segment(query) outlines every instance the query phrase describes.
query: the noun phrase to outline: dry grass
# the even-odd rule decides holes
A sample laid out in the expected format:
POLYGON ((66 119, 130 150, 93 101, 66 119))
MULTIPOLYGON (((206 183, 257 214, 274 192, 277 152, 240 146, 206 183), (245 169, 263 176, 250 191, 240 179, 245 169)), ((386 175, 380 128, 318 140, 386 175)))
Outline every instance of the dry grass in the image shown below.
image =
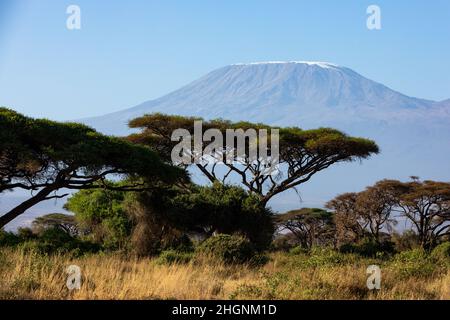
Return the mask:
POLYGON ((16 249, 0 249, 0 299, 7 299, 450 299, 450 271, 446 269, 422 277, 400 276, 387 262, 350 257, 348 261, 319 265, 310 263, 307 257, 277 253, 271 255, 271 261, 261 268, 254 268, 247 266, 227 266, 216 262, 198 261, 185 264, 161 265, 154 259, 138 259, 117 254, 105 255, 95 255, 72 259, 68 256, 45 256, 16 249), (366 288, 366 267, 375 262, 381 264, 382 272, 382 290, 371 291, 366 288), (66 286, 66 268, 74 263, 82 269, 83 280, 81 289, 70 292, 66 286))

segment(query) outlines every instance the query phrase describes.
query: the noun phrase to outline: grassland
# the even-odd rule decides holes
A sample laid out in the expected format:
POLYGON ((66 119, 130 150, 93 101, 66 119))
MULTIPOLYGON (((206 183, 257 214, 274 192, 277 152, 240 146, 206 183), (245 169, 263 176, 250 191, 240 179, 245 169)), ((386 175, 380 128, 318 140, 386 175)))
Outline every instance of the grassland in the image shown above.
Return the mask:
POLYGON ((16 248, 1 248, 0 253, 0 299, 7 299, 450 299, 450 273, 449 264, 439 263, 417 252, 408 252, 396 257, 371 259, 349 254, 344 254, 326 250, 321 250, 310 254, 300 253, 295 254, 278 252, 269 254, 270 260, 262 266, 257 267, 246 265, 224 265, 223 263, 200 257, 185 263, 165 263, 157 258, 139 258, 122 254, 103 254, 87 255, 76 258, 69 255, 57 255, 46 256, 33 251, 16 248), (66 286, 67 275, 66 268, 70 265, 78 265, 82 272, 82 289, 69 291, 66 286), (366 267, 374 264, 380 266, 382 273, 381 290, 369 290, 366 285, 367 278, 366 267))

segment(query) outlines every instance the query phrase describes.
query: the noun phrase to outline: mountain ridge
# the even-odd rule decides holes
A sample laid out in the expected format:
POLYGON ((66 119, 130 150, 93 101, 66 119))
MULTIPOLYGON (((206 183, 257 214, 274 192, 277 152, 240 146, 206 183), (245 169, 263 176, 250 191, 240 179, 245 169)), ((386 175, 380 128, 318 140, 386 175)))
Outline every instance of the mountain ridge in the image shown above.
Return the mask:
POLYGON ((357 121, 366 113, 366 118, 388 121, 401 118, 430 116, 430 112, 442 111, 437 106, 447 107, 449 99, 441 102, 407 96, 384 85, 369 79, 350 69, 327 62, 289 61, 271 61, 233 64, 214 70, 194 81, 157 99, 149 100, 131 108, 97 117, 79 120, 109 134, 126 134, 130 131, 126 127, 127 121, 144 113, 161 112, 175 114, 199 116, 210 119, 220 117, 232 120, 254 120, 271 124, 286 125, 313 126, 319 125, 323 120, 331 117, 337 121, 344 117, 335 110, 351 114, 359 113, 357 121), (284 113, 284 117, 271 111, 272 107, 284 113))

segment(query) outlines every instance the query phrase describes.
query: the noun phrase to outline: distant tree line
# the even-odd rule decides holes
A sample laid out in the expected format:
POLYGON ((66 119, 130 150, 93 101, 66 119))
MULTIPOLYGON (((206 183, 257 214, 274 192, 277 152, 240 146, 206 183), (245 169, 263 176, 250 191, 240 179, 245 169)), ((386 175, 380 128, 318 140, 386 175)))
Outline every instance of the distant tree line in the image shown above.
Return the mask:
MULTIPOLYGON (((75 215, 51 214, 38 218, 33 222, 31 231, 20 231, 29 238, 41 234, 47 245, 56 230, 65 234, 57 238, 64 242, 75 239, 70 248, 80 245, 91 250, 85 243, 93 243, 107 250, 130 250, 140 255, 156 254, 169 248, 191 248, 194 242, 212 238, 217 234, 236 235, 239 239, 221 238, 229 244, 236 243, 251 245, 256 252, 266 250, 282 238, 307 250, 317 246, 332 246, 336 248, 367 241, 380 248, 395 236, 390 234, 399 214, 410 221, 419 245, 428 249, 449 237, 450 184, 442 182, 412 180, 405 183, 386 179, 361 192, 342 194, 326 204, 327 210, 306 208, 276 215, 267 204, 274 195, 305 184, 317 173, 336 163, 365 159, 379 151, 374 141, 352 137, 331 128, 305 130, 298 128, 280 128, 280 172, 277 176, 264 175, 263 164, 245 159, 237 164, 224 164, 226 170, 218 170, 217 164, 191 164, 210 181, 210 185, 198 186, 191 181, 187 165, 171 163, 170 155, 175 142, 171 138, 172 131, 181 127, 192 132, 195 118, 157 114, 146 115, 130 121, 130 127, 139 128, 141 132, 122 138, 105 136, 84 125, 29 118, 9 109, 0 107, 0 193, 20 189, 30 191, 30 198, 0 216, 0 229, 40 201, 68 196, 62 190, 78 190, 68 200, 65 207, 75 215), (233 179, 238 179, 241 185, 232 185, 233 179)), ((228 128, 273 128, 266 125, 243 122, 234 123, 224 120, 204 121, 203 129, 217 128, 223 132, 228 128)))

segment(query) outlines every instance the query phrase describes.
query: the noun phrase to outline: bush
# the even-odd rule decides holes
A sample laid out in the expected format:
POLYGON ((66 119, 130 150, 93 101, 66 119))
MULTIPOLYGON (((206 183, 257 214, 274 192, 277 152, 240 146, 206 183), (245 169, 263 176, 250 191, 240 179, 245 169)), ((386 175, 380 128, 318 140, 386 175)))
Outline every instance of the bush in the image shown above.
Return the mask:
POLYGON ((428 277, 438 270, 439 265, 436 264, 430 256, 428 256, 425 250, 421 248, 411 250, 402 252, 394 256, 391 266, 400 276, 407 277, 428 277))
POLYGON ((279 251, 288 252, 295 247, 298 246, 298 240, 292 233, 288 233, 286 234, 282 234, 275 237, 271 244, 270 249, 272 251, 279 251))
POLYGON ((306 249, 301 247, 302 246, 297 246, 295 247, 290 250, 289 249, 289 254, 292 255, 299 255, 306 254, 308 253, 308 249, 307 251, 306 249))
POLYGON ((158 265, 159 264, 176 264, 174 263, 182 264, 190 262, 193 257, 193 253, 174 250, 167 250, 163 252, 162 251, 157 260, 158 265))
POLYGON ((345 253, 354 253, 360 255, 364 257, 378 257, 383 256, 386 254, 390 254, 394 253, 394 244, 389 241, 384 241, 380 243, 376 243, 376 242, 370 239, 364 239, 359 242, 355 244, 345 244, 340 247, 340 252, 345 253))
POLYGON ((261 200, 257 196, 250 194, 240 187, 234 186, 224 185, 217 183, 212 186, 193 186, 191 192, 182 193, 171 199, 170 218, 172 222, 178 228, 188 230, 198 230, 198 227, 206 228, 210 228, 221 234, 240 234, 246 237, 253 245, 258 250, 262 251, 267 249, 271 244, 274 232, 273 213, 261 203, 261 200))
POLYGON ((324 267, 338 265, 342 265, 346 263, 349 263, 355 260, 355 256, 348 254, 344 254, 330 248, 318 247, 313 247, 310 252, 310 256, 305 262, 307 266, 314 267, 324 267))
POLYGON ((0 229, 0 247, 7 247, 14 246, 18 245, 21 241, 19 237, 15 234, 11 232, 3 231, 5 230, 0 229))
POLYGON ((444 242, 439 245, 433 249, 430 256, 435 260, 438 262, 447 263, 445 264, 450 264, 450 242, 444 242))
MULTIPOLYGON (((107 249, 120 249, 126 247, 132 230, 132 222, 125 209, 125 200, 129 197, 126 192, 121 191, 109 190, 102 188, 81 190, 71 196, 68 200, 64 207, 75 214, 75 219, 81 232, 89 234, 88 238, 93 242, 100 244, 107 249)), ((114 183, 107 181, 106 183, 119 188, 124 182, 114 183)))
POLYGON ((257 254, 251 258, 248 263, 249 263, 250 266, 257 267, 263 266, 269 262, 270 260, 270 259, 267 255, 261 254, 257 254))
POLYGON ((396 252, 400 252, 414 249, 419 247, 419 238, 417 234, 412 230, 407 230, 400 234, 395 232, 392 236, 392 240, 394 244, 396 252))
POLYGON ((22 249, 27 250, 36 251, 43 254, 68 253, 78 256, 88 253, 93 253, 99 251, 99 246, 95 244, 86 241, 82 241, 69 235, 69 234, 59 228, 52 228, 45 230, 36 240, 27 241, 22 244, 22 249))
POLYGON ((197 250, 198 253, 215 257, 226 263, 242 263, 249 262, 256 254, 256 252, 249 240, 241 236, 222 234, 218 234, 207 239, 201 243, 197 250))
POLYGON ((17 234, 21 241, 25 241, 33 239, 37 238, 35 237, 37 236, 33 233, 32 229, 28 228, 18 228, 17 233, 17 234))

